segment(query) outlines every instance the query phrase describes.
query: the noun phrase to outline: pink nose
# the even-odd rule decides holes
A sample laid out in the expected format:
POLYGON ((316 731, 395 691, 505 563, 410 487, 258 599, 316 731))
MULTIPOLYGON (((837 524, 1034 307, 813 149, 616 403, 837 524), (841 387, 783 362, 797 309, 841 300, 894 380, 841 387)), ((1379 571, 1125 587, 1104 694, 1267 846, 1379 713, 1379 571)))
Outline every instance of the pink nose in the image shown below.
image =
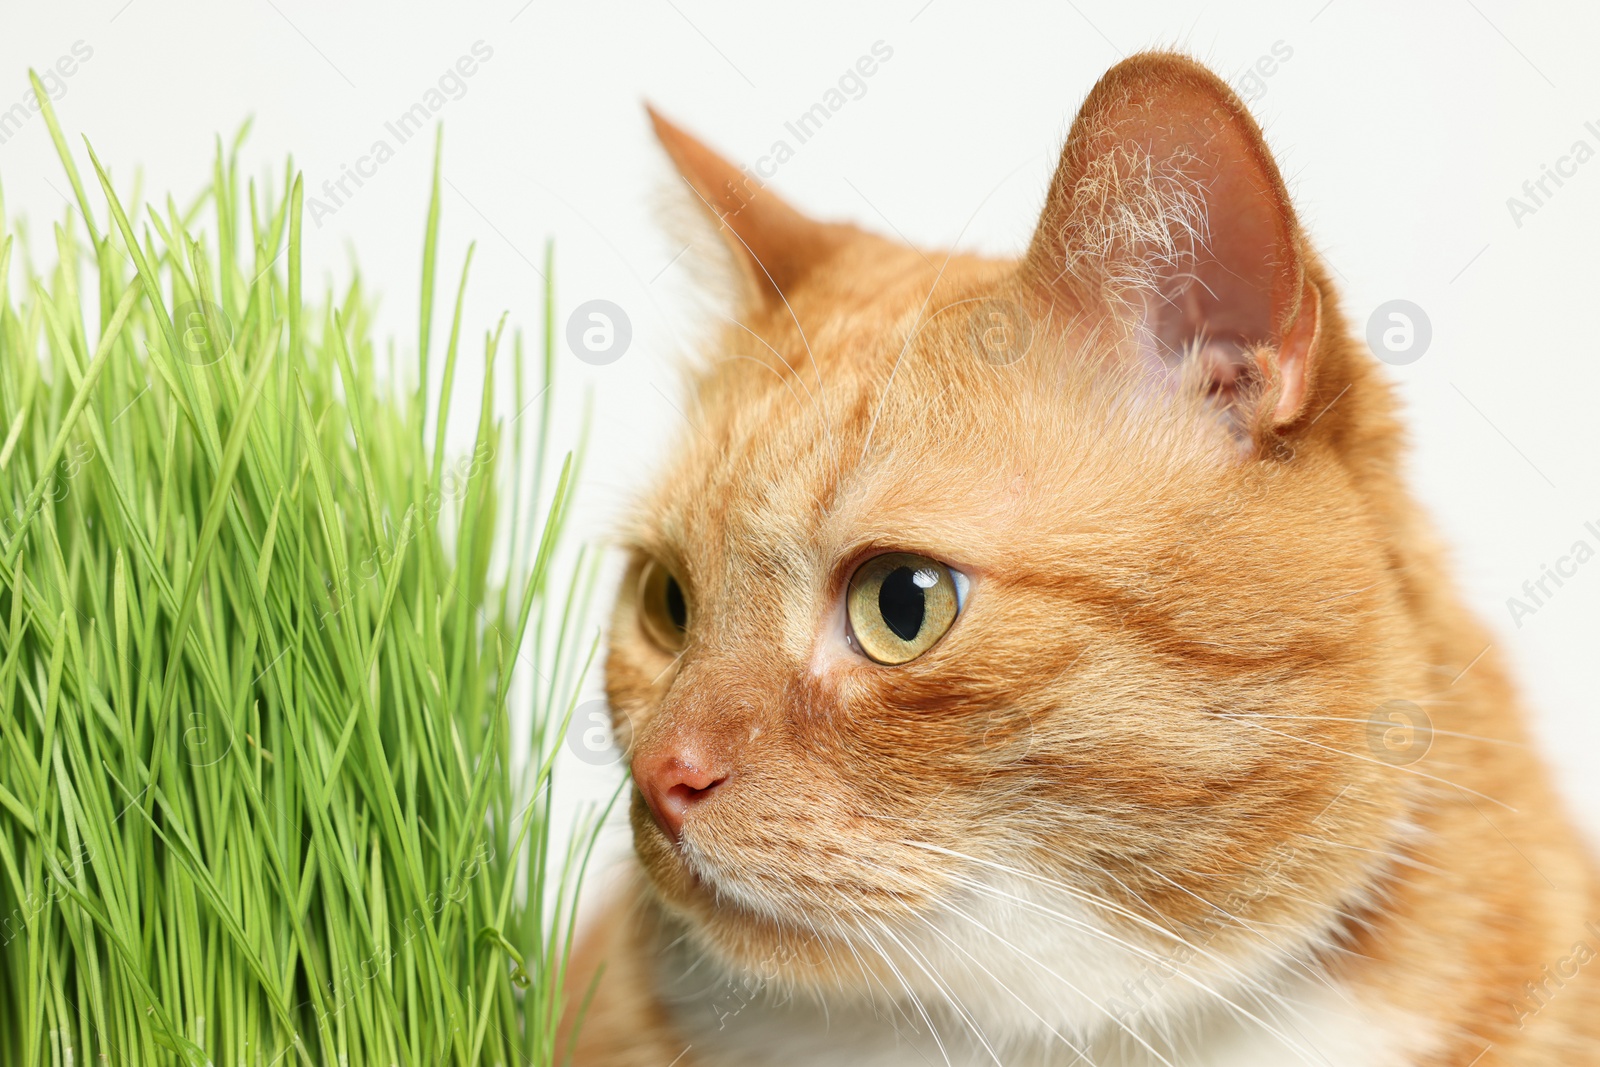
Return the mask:
POLYGON ((632 763, 633 780, 661 828, 675 840, 681 835, 683 824, 690 810, 708 797, 727 776, 724 772, 690 752, 681 750, 662 752, 645 751, 637 754, 632 763))

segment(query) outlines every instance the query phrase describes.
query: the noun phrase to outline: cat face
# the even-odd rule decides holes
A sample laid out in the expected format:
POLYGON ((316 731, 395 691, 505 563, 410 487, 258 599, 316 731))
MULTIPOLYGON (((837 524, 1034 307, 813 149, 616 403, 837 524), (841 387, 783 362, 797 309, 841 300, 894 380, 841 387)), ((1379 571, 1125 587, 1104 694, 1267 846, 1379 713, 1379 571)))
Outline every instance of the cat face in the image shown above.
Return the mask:
POLYGON ((716 220, 743 275, 743 300, 691 383, 685 430, 624 531, 631 555, 612 623, 606 685, 634 775, 631 821, 649 887, 696 943, 729 965, 818 989, 942 988, 932 960, 969 972, 1020 966, 1018 941, 1053 914, 1087 955, 1134 972, 1158 959, 1225 976, 1277 946, 1329 941, 1377 880, 1410 782, 1368 745, 1367 713, 1388 699, 1421 694, 1400 579, 1387 549, 1400 518, 1380 491, 1396 443, 1387 394, 1345 332, 1327 279, 1305 248, 1277 171, 1241 103, 1209 71, 1173 56, 1140 56, 1109 73, 1079 113, 1029 254, 1019 263, 916 250, 850 228, 808 221, 659 117, 656 129, 688 184, 716 220))

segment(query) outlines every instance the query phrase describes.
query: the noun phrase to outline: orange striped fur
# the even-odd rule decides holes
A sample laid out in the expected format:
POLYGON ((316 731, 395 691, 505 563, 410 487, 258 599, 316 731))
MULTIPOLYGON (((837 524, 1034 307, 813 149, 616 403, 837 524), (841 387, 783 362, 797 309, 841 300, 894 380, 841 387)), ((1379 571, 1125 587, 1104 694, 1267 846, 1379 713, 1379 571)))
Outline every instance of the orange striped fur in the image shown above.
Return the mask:
POLYGON ((632 758, 714 763, 725 778, 688 811, 676 841, 633 794, 638 877, 592 930, 573 974, 574 998, 605 963, 576 1050, 583 1067, 821 1063, 1548 1065, 1600 1062, 1600 903, 1593 862, 1530 746, 1523 711, 1485 628, 1465 610, 1428 522, 1404 486, 1393 389, 1351 329, 1253 119, 1219 78, 1177 54, 1143 54, 1112 69, 1083 103, 1028 253, 1019 262, 920 250, 847 226, 811 222, 665 119, 655 121, 668 154, 725 239, 741 291, 689 384, 688 426, 638 502, 624 536, 632 560, 615 608, 606 678, 620 737, 632 758), (920 553, 965 573, 972 586, 954 626, 921 657, 893 668, 869 661, 843 641, 845 588, 857 564, 885 550, 920 553), (686 645, 679 656, 656 645, 639 623, 638 574, 650 559, 677 575, 691 605, 686 645))

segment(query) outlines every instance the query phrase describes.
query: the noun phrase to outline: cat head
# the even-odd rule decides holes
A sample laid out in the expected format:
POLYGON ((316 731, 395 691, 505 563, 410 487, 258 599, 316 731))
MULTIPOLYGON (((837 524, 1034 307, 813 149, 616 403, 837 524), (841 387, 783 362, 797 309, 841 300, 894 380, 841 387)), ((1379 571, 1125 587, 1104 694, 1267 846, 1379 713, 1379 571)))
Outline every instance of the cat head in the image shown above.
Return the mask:
POLYGON ((684 428, 623 533, 631 557, 612 619, 606 686, 633 774, 631 822, 649 889, 694 943, 726 964, 807 988, 944 994, 960 971, 974 1000, 984 971, 1020 968, 1018 938, 1064 937, 1099 976, 1164 960, 1226 976, 1287 947, 1325 944, 1376 884, 1411 781, 1369 750, 1368 712, 1419 685, 1397 543, 1396 433, 1386 387, 1348 331, 1257 126, 1230 88, 1202 66, 1174 54, 1143 54, 1117 65, 1089 94, 1070 132, 1029 249, 1019 262, 916 249, 852 227, 813 221, 657 114, 659 139, 736 265, 741 293, 690 382, 684 428))

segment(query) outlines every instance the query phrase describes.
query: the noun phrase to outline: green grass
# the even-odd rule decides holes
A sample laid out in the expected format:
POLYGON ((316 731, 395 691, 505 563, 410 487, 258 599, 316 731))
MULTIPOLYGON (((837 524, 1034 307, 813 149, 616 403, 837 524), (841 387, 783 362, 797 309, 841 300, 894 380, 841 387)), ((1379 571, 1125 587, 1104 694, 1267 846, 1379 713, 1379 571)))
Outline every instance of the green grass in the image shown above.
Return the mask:
POLYGON ((594 645, 576 636, 596 568, 579 553, 570 581, 551 577, 576 466, 549 455, 553 339, 548 281, 539 380, 525 383, 520 334, 511 343, 514 408, 495 411, 505 319, 484 338, 484 381, 473 452, 451 459, 444 444, 463 325, 460 293, 442 352, 442 392, 428 408, 440 191, 438 155, 424 234, 417 362, 400 362, 391 342, 381 368, 370 336, 371 305, 359 282, 310 304, 301 295, 301 181, 286 167, 281 195, 239 184, 236 142, 218 148, 209 187, 193 206, 123 204, 92 149, 81 175, 37 79, 34 83, 77 203, 54 229, 55 265, 36 273, 0 197, 0 1061, 7 1065, 544 1064, 560 1061, 554 1030, 577 890, 596 818, 558 855, 551 840, 552 763, 594 645), (512 746, 511 712, 532 716, 532 744, 512 746))

